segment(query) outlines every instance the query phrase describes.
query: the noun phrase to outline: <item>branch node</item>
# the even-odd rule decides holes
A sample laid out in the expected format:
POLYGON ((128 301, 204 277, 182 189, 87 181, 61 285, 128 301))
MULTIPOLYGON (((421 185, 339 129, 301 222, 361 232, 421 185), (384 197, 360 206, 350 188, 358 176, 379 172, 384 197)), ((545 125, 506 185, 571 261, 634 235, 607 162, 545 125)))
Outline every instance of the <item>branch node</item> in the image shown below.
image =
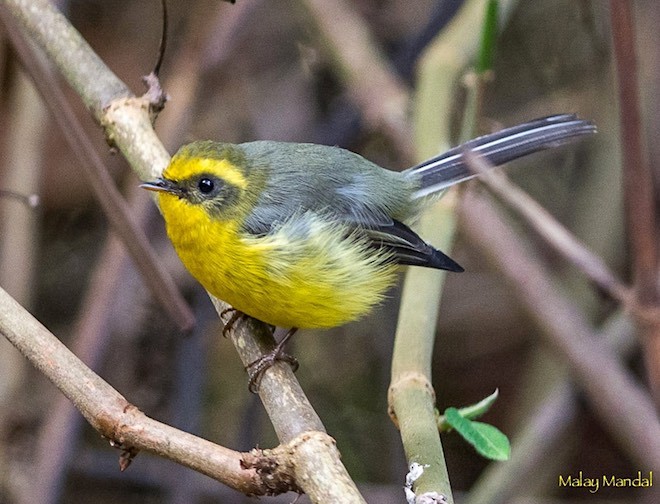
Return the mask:
POLYGON ((409 371, 399 375, 396 381, 392 381, 388 391, 388 413, 393 423, 398 429, 399 425, 397 416, 393 406, 395 397, 400 394, 402 390, 408 388, 423 389, 425 393, 429 396, 432 403, 435 404, 436 398, 435 392, 431 383, 427 377, 422 373, 414 371, 409 371))
POLYGON ((165 107, 166 102, 171 98, 163 89, 161 85, 160 80, 157 74, 151 71, 151 73, 142 77, 142 81, 146 87, 146 91, 142 97, 148 101, 149 105, 149 111, 152 124, 154 123, 158 115, 165 107))
MULTIPOLYGON (((291 491, 302 493, 295 481, 295 472, 291 462, 289 451, 289 447, 285 445, 272 449, 268 449, 264 450, 256 448, 244 454, 240 462, 242 468, 247 470, 254 469, 259 477, 261 482, 260 495, 274 496, 291 491)), ((253 496, 258 494, 254 492, 253 496)))

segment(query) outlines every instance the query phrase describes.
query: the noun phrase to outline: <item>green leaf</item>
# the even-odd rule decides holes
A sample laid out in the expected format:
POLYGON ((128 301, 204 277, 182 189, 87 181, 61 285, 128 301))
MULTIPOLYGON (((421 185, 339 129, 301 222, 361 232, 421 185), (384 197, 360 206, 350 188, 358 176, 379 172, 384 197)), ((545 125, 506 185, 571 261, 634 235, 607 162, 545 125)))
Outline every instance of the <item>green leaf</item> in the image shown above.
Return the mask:
POLYGON ((463 417, 456 408, 451 407, 446 409, 444 415, 447 422, 469 443, 484 457, 493 460, 507 460, 510 456, 510 443, 507 437, 500 430, 493 426, 485 423, 472 421, 463 417))
MULTIPOLYGON (((487 412, 497 399, 500 391, 497 388, 493 393, 477 403, 459 409, 459 412, 462 417, 472 420, 478 418, 487 412)), ((447 421, 444 415, 438 415, 438 427, 441 432, 448 431, 452 427, 447 421)))

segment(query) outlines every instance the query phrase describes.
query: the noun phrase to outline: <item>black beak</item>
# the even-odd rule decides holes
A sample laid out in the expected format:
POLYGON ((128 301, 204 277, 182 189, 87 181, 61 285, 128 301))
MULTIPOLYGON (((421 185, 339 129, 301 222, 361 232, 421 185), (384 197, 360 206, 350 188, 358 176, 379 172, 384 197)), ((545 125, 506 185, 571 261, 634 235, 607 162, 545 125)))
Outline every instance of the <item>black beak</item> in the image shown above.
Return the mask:
POLYGON ((180 188, 173 182, 164 178, 160 178, 154 181, 141 183, 139 187, 150 191, 159 192, 165 192, 173 194, 180 194, 181 192, 180 188))

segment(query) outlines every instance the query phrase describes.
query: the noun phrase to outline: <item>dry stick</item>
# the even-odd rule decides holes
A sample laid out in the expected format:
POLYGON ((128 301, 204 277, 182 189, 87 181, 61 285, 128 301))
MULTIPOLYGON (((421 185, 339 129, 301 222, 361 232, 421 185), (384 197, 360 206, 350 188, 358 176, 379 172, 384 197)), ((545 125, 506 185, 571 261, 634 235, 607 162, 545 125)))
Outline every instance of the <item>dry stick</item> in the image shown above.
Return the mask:
MULTIPOLYGON (((325 429, 297 381, 289 364, 277 361, 263 376, 258 393, 272 422, 279 440, 292 447, 290 451, 291 463, 295 471, 295 479, 313 502, 345 504, 364 502, 355 485, 341 464, 340 455, 332 438, 325 433, 325 429)), ((272 335, 269 328, 252 318, 236 322, 230 336, 239 353, 244 364, 249 364, 272 349, 272 335)), ((228 305, 216 299, 211 299, 219 312, 228 305)))
MULTIPOLYGON (((656 208, 654 200, 655 184, 643 143, 635 43, 636 39, 633 18, 633 1, 612 0, 610 4, 611 22, 619 96, 620 122, 622 139, 624 204, 628 236, 631 252, 633 274, 637 296, 641 305, 650 308, 657 308, 660 301, 658 289, 658 241, 656 208)), ((660 322, 640 321, 648 379, 657 404, 660 408, 660 322)))
POLYGON ((4 7, 0 7, 0 18, 24 66, 31 77, 42 98, 52 113, 71 149, 78 159, 88 182, 114 230, 125 245, 154 296, 180 329, 186 331, 191 329, 194 324, 194 315, 181 295, 168 272, 164 269, 144 234, 135 221, 99 155, 94 148, 63 93, 59 83, 43 64, 43 60, 27 42, 15 24, 13 17, 4 7))
POLYGON ((221 447, 203 439, 168 426, 147 417, 109 385, 87 367, 53 335, 4 291, 0 288, 0 332, 39 370, 55 384, 76 406, 91 425, 105 437, 119 445, 150 452, 177 462, 218 480, 246 494, 265 494, 268 490, 254 471, 241 468, 243 454, 221 447))
POLYGON ((522 304, 537 323, 541 333, 549 344, 570 364, 572 373, 579 385, 586 393, 587 400, 622 450, 643 468, 652 468, 660 466, 660 427, 652 404, 647 394, 632 379, 616 358, 597 337, 574 305, 560 295, 555 286, 540 264, 523 251, 523 245, 507 224, 502 219, 492 205, 472 191, 465 194, 460 206, 461 228, 467 236, 505 277, 509 281, 522 304))
POLYGON ((492 166, 483 158, 467 150, 464 154, 467 163, 473 171, 479 174, 478 180, 489 188, 500 199, 519 214, 538 234, 542 239, 576 267, 602 290, 642 320, 658 321, 658 314, 644 309, 636 300, 634 292, 619 280, 599 256, 593 253, 537 202, 521 189, 510 181, 504 173, 490 170, 492 166))

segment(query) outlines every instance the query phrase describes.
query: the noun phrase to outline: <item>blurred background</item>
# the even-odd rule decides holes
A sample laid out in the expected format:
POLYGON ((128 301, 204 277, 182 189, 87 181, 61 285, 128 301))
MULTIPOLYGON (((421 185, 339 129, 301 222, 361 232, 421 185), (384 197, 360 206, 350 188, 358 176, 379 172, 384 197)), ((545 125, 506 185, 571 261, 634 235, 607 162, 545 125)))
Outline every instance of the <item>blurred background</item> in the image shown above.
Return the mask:
MULTIPOLYGON (((78 163, 6 43, 0 49, 0 188, 41 195, 41 206, 32 210, 11 199, 0 199, 0 284, 131 402, 152 417, 237 450, 276 446, 277 440, 257 396, 248 393, 245 372, 229 340, 220 337, 221 325, 204 291, 183 270, 166 239, 160 217, 122 157, 109 151, 100 130, 71 90, 69 96, 116 181, 138 213, 152 243, 196 313, 198 323, 192 334, 182 334, 157 304, 109 228, 78 163)), ((239 142, 261 139, 320 143, 348 148, 385 167, 399 171, 418 161, 416 152, 405 152, 386 128, 369 116, 336 61, 337 56, 323 28, 324 10, 315 2, 239 0, 235 5, 214 0, 170 3, 168 48, 162 70, 162 82, 171 99, 155 125, 170 153, 195 138, 239 142)), ((539 0, 519 3, 505 13, 482 106, 481 133, 553 113, 570 112, 595 121, 600 131, 596 138, 512 164, 506 172, 603 259, 624 280, 628 275, 622 208, 616 98, 607 1, 539 0)), ((510 502, 655 502, 652 489, 604 488, 595 496, 583 488, 559 488, 559 474, 628 475, 659 468, 639 467, 622 452, 565 377, 565 366, 539 338, 539 331, 501 276, 460 231, 452 255, 467 272, 448 276, 443 294, 433 369, 439 409, 470 404, 499 389, 501 397, 485 418, 512 438, 560 390, 572 398, 560 424, 548 427, 559 435, 525 473, 510 476, 519 486, 510 502)), ((169 462, 141 453, 125 473, 118 472, 118 453, 94 432, 51 385, 3 339, 0 346, 0 504, 27 502, 37 486, 44 503, 95 502, 238 503, 252 501, 217 482, 169 462)), ((407 468, 398 434, 387 414, 387 393, 399 293, 395 289, 380 309, 365 320, 329 331, 299 333, 290 349, 301 361, 297 376, 369 502, 403 502, 402 487, 407 468)), ((454 0, 356 0, 348 3, 352 21, 367 32, 407 99, 396 113, 407 119, 424 105, 416 94, 420 64, 465 2, 454 0)), ((153 69, 161 34, 161 9, 158 1, 74 0, 57 4, 111 69, 139 95, 144 90, 140 78, 153 69)), ((523 235, 525 246, 552 271, 557 291, 568 298, 596 328, 632 335, 632 328, 617 307, 510 214, 510 225, 523 235)), ((654 92, 660 83, 657 30, 660 9, 654 0, 635 1, 641 86, 651 162, 657 173, 659 106, 654 92)), ((494 468, 455 434, 442 435, 452 486, 461 500, 494 468)), ((465 98, 463 83, 450 81, 451 108, 437 111, 458 135, 465 98)), ((632 343, 626 352, 630 373, 644 380, 639 352, 632 343)), ((482 27, 473 25, 469 32, 478 40, 482 27)), ((292 502, 291 495, 262 501, 292 502)))

